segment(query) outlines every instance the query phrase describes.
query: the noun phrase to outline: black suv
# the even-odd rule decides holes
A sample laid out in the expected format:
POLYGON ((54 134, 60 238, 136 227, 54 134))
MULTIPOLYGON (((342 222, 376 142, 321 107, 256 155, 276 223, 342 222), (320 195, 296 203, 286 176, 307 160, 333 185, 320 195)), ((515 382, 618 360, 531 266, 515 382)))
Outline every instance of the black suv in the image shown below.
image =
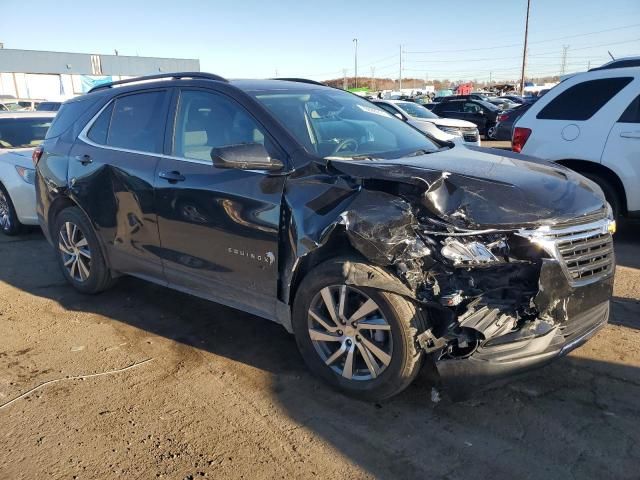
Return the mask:
POLYGON ((508 152, 438 143, 368 101, 350 93, 305 80, 227 80, 207 73, 180 73, 104 84, 62 106, 41 147, 36 150, 38 216, 67 280, 79 291, 93 294, 108 288, 119 275, 131 275, 277 321, 293 334, 309 368, 342 391, 368 399, 386 398, 400 392, 412 381, 425 361, 434 365, 445 385, 475 385, 502 374, 520 371, 564 354, 590 338, 608 319, 614 267, 611 232, 614 226, 601 191, 594 183, 563 167, 508 152))
POLYGON ((497 117, 501 112, 498 107, 488 102, 473 99, 463 100, 454 99, 444 101, 437 104, 430 110, 442 118, 451 118, 469 121, 475 124, 481 134, 487 136, 491 128, 496 125, 497 117))

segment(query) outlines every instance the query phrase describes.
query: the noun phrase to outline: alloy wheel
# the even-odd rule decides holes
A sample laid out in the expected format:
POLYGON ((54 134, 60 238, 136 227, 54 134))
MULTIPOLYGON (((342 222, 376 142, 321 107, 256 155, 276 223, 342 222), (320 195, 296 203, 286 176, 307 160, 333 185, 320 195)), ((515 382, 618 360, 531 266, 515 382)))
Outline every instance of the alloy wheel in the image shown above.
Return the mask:
POLYGON ((11 226, 10 210, 8 201, 2 190, 0 190, 0 227, 4 230, 10 230, 11 226))
POLYGON ((64 267, 72 278, 76 281, 83 282, 89 278, 91 269, 91 253, 86 236, 83 233, 78 226, 71 222, 65 222, 61 227, 59 233, 59 242, 58 246, 62 257, 64 267))
POLYGON ((392 340, 391 327, 376 302, 360 290, 346 285, 326 286, 315 295, 308 312, 308 333, 316 351, 326 365, 339 375, 348 380, 368 380, 375 379, 390 365, 392 356, 392 340))

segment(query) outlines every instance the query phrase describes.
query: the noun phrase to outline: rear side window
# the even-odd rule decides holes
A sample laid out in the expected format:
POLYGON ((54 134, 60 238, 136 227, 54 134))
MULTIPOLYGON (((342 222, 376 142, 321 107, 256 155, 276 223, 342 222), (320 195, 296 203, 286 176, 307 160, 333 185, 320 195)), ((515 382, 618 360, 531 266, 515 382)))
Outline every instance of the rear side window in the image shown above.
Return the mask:
POLYGON ((455 101, 451 101, 453 102, 446 102, 441 105, 443 106, 439 109, 444 112, 460 112, 463 104, 463 102, 455 101))
POLYGON ((637 96, 631 103, 627 108, 618 121, 620 123, 640 123, 640 96, 637 96))
POLYGON ((65 103, 61 106, 46 136, 47 139, 57 137, 66 131, 93 103, 93 99, 88 98, 81 100, 75 100, 71 102, 65 103))
POLYGON ((106 139, 106 145, 114 147, 144 152, 160 153, 162 148, 166 115, 162 115, 166 111, 167 91, 155 91, 129 95, 117 98, 114 103, 106 139))
POLYGON ((612 98, 634 79, 630 77, 619 77, 617 78, 610 78, 591 80, 580 83, 569 88, 556 97, 537 114, 537 119, 564 120, 572 120, 577 121, 588 120, 612 98))
POLYGON ((0 120, 0 148, 20 148, 33 147, 39 145, 44 140, 45 135, 51 124, 51 118, 35 118, 30 117, 26 118, 18 118, 4 119, 0 120))

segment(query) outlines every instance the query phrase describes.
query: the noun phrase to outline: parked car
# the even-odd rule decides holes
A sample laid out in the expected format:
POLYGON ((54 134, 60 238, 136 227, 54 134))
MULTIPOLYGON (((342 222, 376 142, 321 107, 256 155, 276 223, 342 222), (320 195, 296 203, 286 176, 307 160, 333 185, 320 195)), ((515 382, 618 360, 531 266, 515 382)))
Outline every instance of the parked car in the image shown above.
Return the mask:
POLYGON ((42 142, 54 116, 47 113, 15 112, 13 113, 0 113, 0 230, 7 235, 14 235, 20 232, 24 225, 38 225, 38 220, 35 211, 35 172, 32 161, 33 148, 42 142))
POLYGON ((562 164, 588 177, 600 186, 617 215, 640 216, 640 208, 640 121, 639 97, 640 91, 640 66, 626 68, 604 69, 577 74, 561 82, 531 106, 528 111, 517 120, 513 135, 513 150, 562 164))
POLYGON ((496 125, 490 138, 502 141, 511 141, 513 134, 514 123, 530 108, 531 104, 527 104, 525 103, 509 111, 503 112, 498 115, 496 125))
POLYGON ((38 111, 55 111, 57 112, 60 108, 62 104, 62 102, 43 101, 37 105, 35 110, 38 111))
POLYGON ((30 111, 35 111, 37 107, 41 100, 26 99, 14 98, 4 98, 0 100, 0 112, 30 111))
POLYGON ((509 100, 514 103, 521 104, 522 104, 526 103, 525 98, 517 95, 504 95, 498 98, 503 98, 509 100))
POLYGON ((634 57, 627 57, 615 59, 600 66, 591 69, 588 71, 593 71, 611 69, 633 67, 640 67, 640 56, 636 56, 634 57))
POLYGON ((479 131, 482 135, 488 135, 489 129, 495 126, 498 114, 500 113, 500 109, 491 103, 477 100, 450 100, 439 103, 430 110, 440 117, 464 120, 474 123, 478 127, 479 131))
POLYGON ((454 100, 472 100, 487 101, 489 97, 483 94, 477 93, 472 93, 465 95, 451 95, 443 97, 440 97, 442 102, 454 100))
POLYGON ((480 145, 480 138, 478 130, 475 124, 462 120, 441 118, 419 104, 405 101, 383 100, 373 101, 378 106, 434 138, 443 142, 450 142, 465 144, 480 145))
POLYGON ((41 147, 35 151, 37 214, 67 281, 82 293, 103 292, 119 275, 131 275, 274 320, 294 334, 302 357, 311 370, 341 391, 366 399, 387 398, 401 391, 414 379, 424 361, 434 365, 445 385, 463 384, 470 388, 494 378, 538 366, 581 345, 607 322, 613 277, 612 223, 600 188, 568 169, 505 151, 499 156, 475 147, 458 148, 433 140, 365 99, 312 81, 231 80, 202 72, 158 75, 104 84, 62 106, 41 147))

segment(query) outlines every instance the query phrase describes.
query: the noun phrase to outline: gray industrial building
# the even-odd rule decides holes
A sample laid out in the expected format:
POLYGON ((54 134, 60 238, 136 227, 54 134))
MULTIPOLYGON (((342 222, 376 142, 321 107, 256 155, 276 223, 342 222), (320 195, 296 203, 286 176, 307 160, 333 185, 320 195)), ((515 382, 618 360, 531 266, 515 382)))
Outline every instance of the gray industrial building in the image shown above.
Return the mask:
POLYGON ((165 72, 188 71, 200 71, 200 60, 93 54, 7 49, 0 48, 0 95, 35 99, 64 100, 86 92, 93 86, 105 82, 138 76, 165 72))

